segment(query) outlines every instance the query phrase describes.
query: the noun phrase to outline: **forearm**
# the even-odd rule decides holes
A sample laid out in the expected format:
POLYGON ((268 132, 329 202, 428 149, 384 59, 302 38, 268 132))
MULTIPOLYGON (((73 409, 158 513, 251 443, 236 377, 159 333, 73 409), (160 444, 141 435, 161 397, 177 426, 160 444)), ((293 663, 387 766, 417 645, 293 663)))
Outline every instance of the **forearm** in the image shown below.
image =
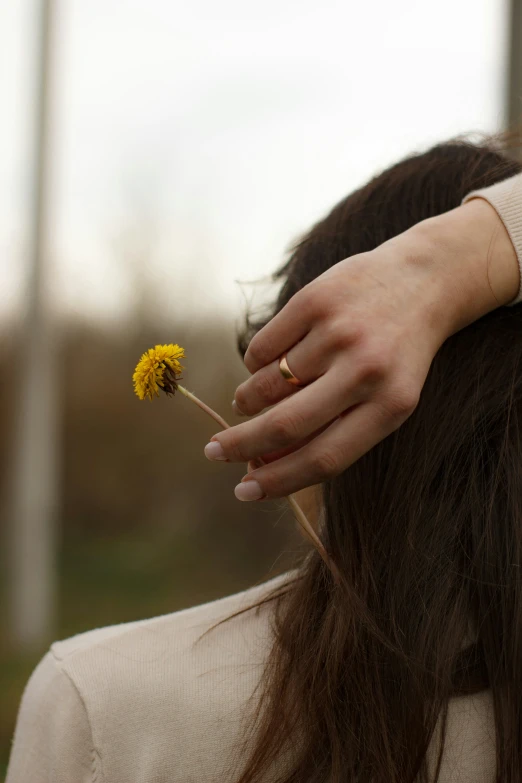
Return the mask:
POLYGON ((520 274, 516 250, 505 226, 494 208, 484 198, 474 198, 462 206, 418 224, 403 235, 408 242, 413 240, 413 247, 422 248, 427 259, 432 259, 436 268, 434 272, 440 284, 437 293, 442 309, 437 313, 446 323, 447 337, 495 308, 512 302, 519 292, 520 274))

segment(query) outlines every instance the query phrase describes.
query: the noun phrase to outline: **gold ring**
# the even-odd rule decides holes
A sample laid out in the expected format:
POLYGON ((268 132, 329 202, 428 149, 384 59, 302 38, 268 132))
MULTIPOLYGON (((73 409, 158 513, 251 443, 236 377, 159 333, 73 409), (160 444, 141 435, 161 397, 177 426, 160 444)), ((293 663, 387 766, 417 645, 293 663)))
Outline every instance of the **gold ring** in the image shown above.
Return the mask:
POLYGON ((285 380, 291 384, 297 386, 301 386, 302 382, 293 374, 288 365, 286 358, 286 351, 281 357, 279 361, 279 368, 282 375, 285 380))

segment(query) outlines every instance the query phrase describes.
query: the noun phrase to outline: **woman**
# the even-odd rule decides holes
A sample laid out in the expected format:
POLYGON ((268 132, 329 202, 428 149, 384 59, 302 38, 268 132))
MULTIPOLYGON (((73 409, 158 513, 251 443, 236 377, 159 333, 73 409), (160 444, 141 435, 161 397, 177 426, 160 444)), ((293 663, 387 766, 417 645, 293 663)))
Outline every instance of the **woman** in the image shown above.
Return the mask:
MULTIPOLYGON (((350 272, 355 285, 373 287, 387 313, 381 337, 388 347, 398 340, 403 382, 424 386, 418 400, 403 393, 408 405, 389 406, 392 433, 368 451, 362 437, 344 473, 336 470, 348 452, 340 450, 348 436, 334 433, 351 419, 355 441, 358 427, 373 426, 371 440, 385 436, 384 415, 357 419, 383 378, 374 360, 356 375, 363 393, 343 404, 342 372, 331 379, 334 402, 323 395, 321 414, 291 439, 263 440, 257 450, 281 458, 259 470, 260 480, 299 452, 280 456, 308 439, 308 448, 325 438, 333 420, 331 446, 337 477, 323 482, 316 526, 343 579, 338 585, 315 550, 290 572, 234 596, 158 618, 99 629, 54 644, 30 677, 21 705, 6 783, 28 781, 134 783, 208 781, 307 783, 327 781, 505 783, 522 780, 522 588, 522 310, 517 307, 491 310, 514 299, 518 284, 515 251, 494 210, 482 200, 457 208, 467 193, 508 180, 522 168, 491 147, 451 142, 399 163, 344 200, 301 241, 280 274, 284 283, 274 311, 278 314, 314 280, 337 272, 343 259, 356 259, 350 272), (449 265, 448 236, 468 219, 467 239, 453 239, 461 250, 449 265), (440 252, 425 253, 421 238, 435 229, 440 252), (441 295, 440 280, 454 280, 454 296, 441 295), (394 297, 407 286, 411 291, 394 315, 394 297), (414 334, 397 324, 422 322, 428 325, 414 334), (393 263, 416 272, 394 278, 393 263), (380 263, 389 288, 374 273, 380 263), (388 262, 372 255, 383 245, 388 262), (397 260, 409 256, 409 268, 397 260)), ((328 341, 309 344, 301 343, 313 361, 313 373, 299 365, 299 345, 288 353, 289 368, 305 382, 331 374, 328 341)), ((336 278, 330 311, 352 292, 336 278)), ((324 478, 333 461, 308 474, 306 480, 324 478)), ((249 389, 247 412, 275 399, 255 400, 249 389)), ((307 397, 306 387, 272 410, 307 397)), ((355 337, 339 344, 353 346, 365 336, 360 329, 355 337)), ((275 337, 265 359, 282 347, 275 337)), ((303 335, 299 323, 289 346, 303 335)), ((281 385, 273 391, 276 399, 288 390, 281 385)), ((247 341, 261 323, 247 330, 247 341)))

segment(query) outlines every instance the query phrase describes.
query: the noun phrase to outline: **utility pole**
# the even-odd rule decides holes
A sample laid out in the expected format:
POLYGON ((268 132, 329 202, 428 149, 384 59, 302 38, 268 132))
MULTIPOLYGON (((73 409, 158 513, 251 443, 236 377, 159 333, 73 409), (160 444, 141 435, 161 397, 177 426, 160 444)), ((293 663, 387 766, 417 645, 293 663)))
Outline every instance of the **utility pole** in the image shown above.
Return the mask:
MULTIPOLYGON (((509 130, 522 129, 522 0, 510 0, 508 40, 509 51, 508 58, 506 116, 506 125, 509 130)), ((519 150, 518 157, 522 154, 519 150)))
POLYGON ((47 284, 50 145, 50 125, 53 29, 55 6, 54 0, 36 0, 39 12, 36 19, 35 91, 33 105, 32 175, 30 179, 29 272, 25 299, 26 309, 16 367, 18 408, 16 412, 11 470, 11 501, 9 519, 10 556, 9 561, 9 625, 12 644, 20 652, 35 652, 48 644, 55 631, 56 590, 57 496, 57 387, 55 353, 56 343, 52 333, 52 322, 46 297, 47 284))

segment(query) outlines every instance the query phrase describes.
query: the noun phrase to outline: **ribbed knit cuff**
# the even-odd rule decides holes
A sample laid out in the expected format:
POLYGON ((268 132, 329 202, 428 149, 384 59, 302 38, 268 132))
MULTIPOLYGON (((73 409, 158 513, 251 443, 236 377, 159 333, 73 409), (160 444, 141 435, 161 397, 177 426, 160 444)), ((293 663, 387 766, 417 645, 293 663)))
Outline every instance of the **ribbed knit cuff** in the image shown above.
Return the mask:
POLYGON ((522 301, 522 174, 518 174, 492 186, 471 192, 462 200, 463 204, 474 198, 479 197, 485 199, 495 208, 505 227, 515 248, 520 271, 520 285, 518 295, 508 306, 514 305, 522 301))

